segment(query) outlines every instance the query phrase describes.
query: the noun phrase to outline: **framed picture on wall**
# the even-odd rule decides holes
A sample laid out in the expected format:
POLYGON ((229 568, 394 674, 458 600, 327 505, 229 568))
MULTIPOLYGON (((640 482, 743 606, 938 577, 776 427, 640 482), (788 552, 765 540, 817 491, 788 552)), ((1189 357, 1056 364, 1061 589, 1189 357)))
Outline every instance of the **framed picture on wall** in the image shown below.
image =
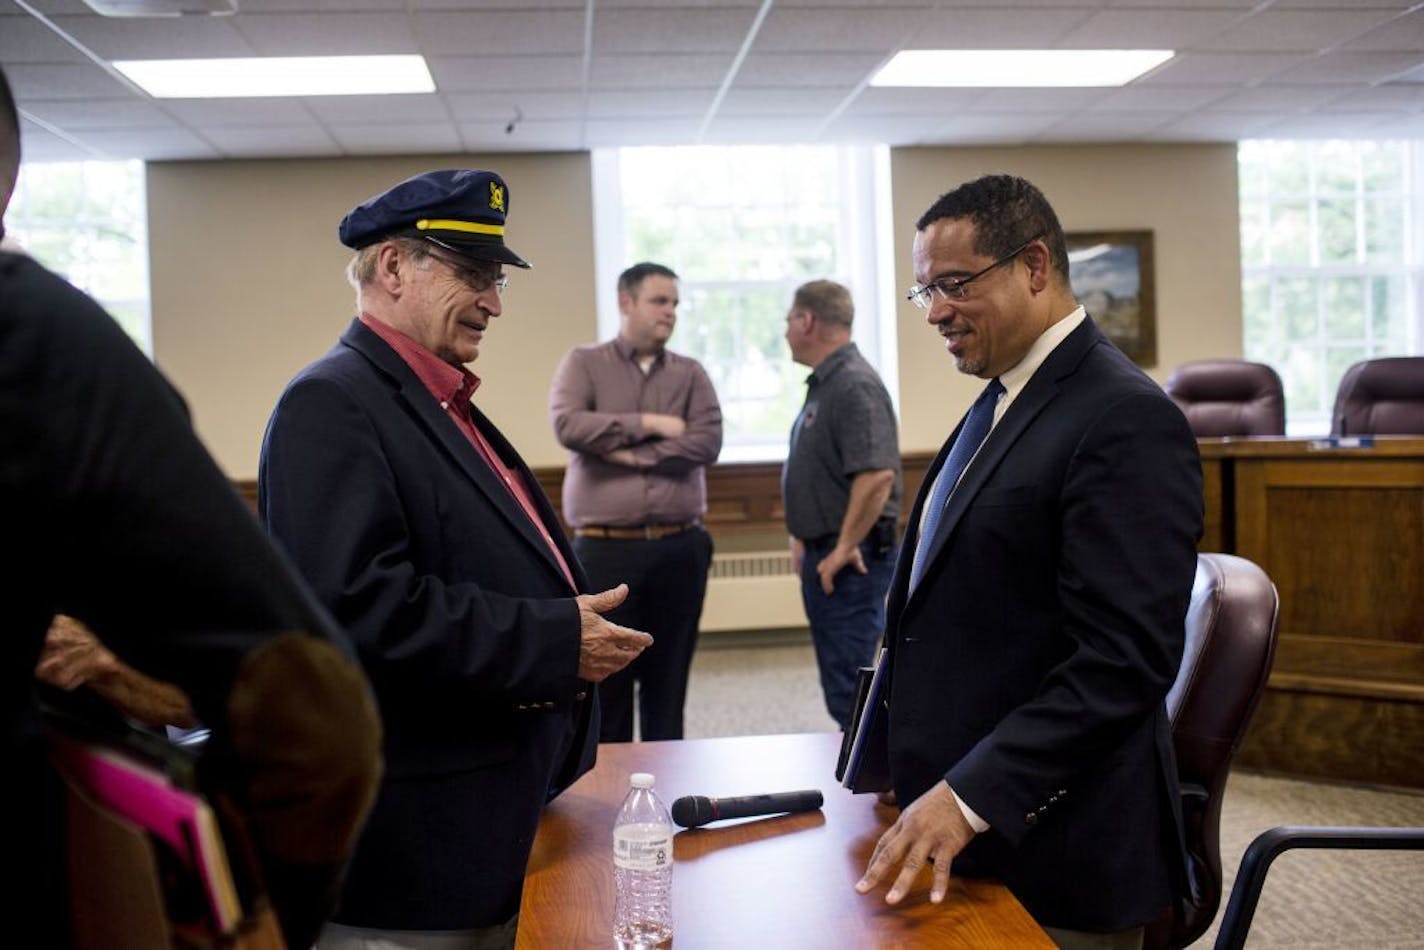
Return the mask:
POLYGON ((1071 285, 1077 298, 1105 334, 1140 367, 1156 366, 1155 280, 1152 231, 1124 231, 1069 232, 1066 236, 1071 285))

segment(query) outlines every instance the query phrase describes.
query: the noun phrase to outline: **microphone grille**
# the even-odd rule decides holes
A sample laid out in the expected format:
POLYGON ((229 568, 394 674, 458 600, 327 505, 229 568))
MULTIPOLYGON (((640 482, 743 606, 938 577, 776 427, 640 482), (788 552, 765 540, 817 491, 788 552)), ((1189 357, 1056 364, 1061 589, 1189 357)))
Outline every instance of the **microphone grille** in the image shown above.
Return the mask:
POLYGON ((670 810, 673 821, 680 826, 687 828, 697 827, 712 820, 713 814, 710 800, 705 796, 683 796, 673 802, 670 810))

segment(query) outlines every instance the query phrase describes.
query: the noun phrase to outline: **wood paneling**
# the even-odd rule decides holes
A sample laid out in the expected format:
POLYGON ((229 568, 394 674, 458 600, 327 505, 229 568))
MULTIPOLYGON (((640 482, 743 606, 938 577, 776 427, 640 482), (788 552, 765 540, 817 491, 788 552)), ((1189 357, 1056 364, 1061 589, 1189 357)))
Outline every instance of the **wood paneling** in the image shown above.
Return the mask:
MULTIPOLYGON (((1341 449, 1310 441, 1274 438, 1201 440, 1206 530, 1199 549, 1239 554, 1259 563, 1276 584, 1281 596, 1280 643, 1265 697, 1240 754, 1242 763, 1294 774, 1424 787, 1424 574, 1424 439, 1379 437, 1369 448, 1341 449)), ((708 470, 708 527, 724 548, 778 546, 785 537, 778 463, 717 464, 708 470)), ((905 490, 902 523, 932 458, 931 453, 915 453, 903 458, 905 490)), ((558 508, 563 469, 537 469, 539 483, 558 508)), ((249 500, 255 500, 255 484, 238 485, 249 500)))

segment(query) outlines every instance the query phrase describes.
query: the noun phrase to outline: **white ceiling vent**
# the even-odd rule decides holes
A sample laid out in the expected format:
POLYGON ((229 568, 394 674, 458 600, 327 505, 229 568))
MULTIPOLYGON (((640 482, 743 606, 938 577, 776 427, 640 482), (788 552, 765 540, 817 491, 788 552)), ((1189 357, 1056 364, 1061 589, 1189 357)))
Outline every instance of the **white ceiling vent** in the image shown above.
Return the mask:
POLYGON ((236 13, 238 0, 83 0, 86 4, 98 14, 111 17, 174 17, 186 15, 205 15, 224 16, 236 13))

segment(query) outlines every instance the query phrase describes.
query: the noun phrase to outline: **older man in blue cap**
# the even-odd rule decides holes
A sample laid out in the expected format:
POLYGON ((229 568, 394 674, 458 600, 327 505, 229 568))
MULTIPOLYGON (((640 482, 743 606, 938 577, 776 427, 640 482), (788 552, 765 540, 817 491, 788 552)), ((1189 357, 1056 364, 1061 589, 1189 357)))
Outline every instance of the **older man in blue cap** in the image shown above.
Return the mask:
POLYGON ((414 176, 356 207, 340 222, 340 240, 356 252, 347 273, 357 292, 358 315, 329 353, 299 373, 284 392, 270 420, 260 461, 261 514, 328 608, 350 632, 377 694, 386 726, 386 778, 351 867, 340 905, 319 947, 485 948, 513 946, 525 867, 543 804, 592 765, 599 728, 592 686, 633 660, 652 638, 602 617, 625 599, 626 586, 593 594, 547 500, 513 447, 471 401, 480 381, 469 369, 501 308, 505 266, 529 267, 503 240, 511 193, 503 180, 490 171, 442 170, 414 176))

